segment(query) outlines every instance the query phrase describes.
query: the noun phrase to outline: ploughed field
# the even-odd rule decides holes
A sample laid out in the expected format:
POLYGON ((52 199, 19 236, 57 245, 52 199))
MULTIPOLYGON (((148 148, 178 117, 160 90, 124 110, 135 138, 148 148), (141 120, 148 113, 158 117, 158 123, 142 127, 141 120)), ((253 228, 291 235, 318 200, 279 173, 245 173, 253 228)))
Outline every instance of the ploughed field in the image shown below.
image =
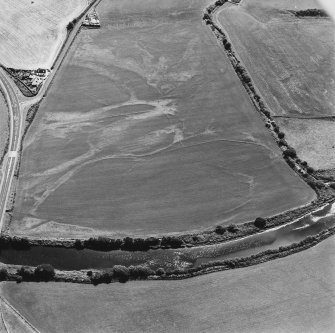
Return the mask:
POLYGON ((313 191, 303 183, 283 161, 280 151, 254 109, 226 57, 210 31, 201 20, 206 1, 103 1, 97 6, 102 28, 98 30, 82 30, 77 39, 25 138, 15 209, 10 228, 12 233, 67 237, 107 233, 113 235, 143 235, 201 229, 221 223, 241 223, 259 216, 268 216, 306 203, 314 197, 313 191))
POLYGON ((0 63, 8 67, 12 67, 26 69, 35 69, 39 67, 51 67, 55 55, 66 35, 66 24, 81 13, 87 4, 87 0, 4 0, 0 0, 1 9, 0 32, 0 63))
MULTIPOLYGON (((263 332, 334 332, 335 325, 334 314, 334 276, 333 265, 334 261, 335 239, 331 237, 312 248, 285 258, 250 267, 205 275, 187 280, 165 281, 133 281, 125 284, 115 283, 96 286, 67 283, 26 283, 2 282, 1 294, 13 306, 33 325, 41 332, 152 332, 263 332)), ((6 322, 9 314, 3 312, 3 317, 6 322)))
POLYGON ((299 157, 306 160, 312 166, 319 169, 334 168, 335 150, 335 143, 332 135, 333 119, 321 122, 303 119, 335 115, 335 102, 334 98, 335 80, 335 47, 334 24, 331 19, 310 17, 298 18, 287 10, 314 8, 319 7, 318 2, 314 1, 272 1, 248 0, 238 6, 231 6, 220 11, 218 15, 219 22, 227 32, 235 49, 249 72, 257 88, 272 112, 278 116, 287 117, 287 120, 278 119, 281 129, 284 133, 288 132, 287 141, 297 150, 299 157), (324 140, 327 135, 328 141, 324 140))

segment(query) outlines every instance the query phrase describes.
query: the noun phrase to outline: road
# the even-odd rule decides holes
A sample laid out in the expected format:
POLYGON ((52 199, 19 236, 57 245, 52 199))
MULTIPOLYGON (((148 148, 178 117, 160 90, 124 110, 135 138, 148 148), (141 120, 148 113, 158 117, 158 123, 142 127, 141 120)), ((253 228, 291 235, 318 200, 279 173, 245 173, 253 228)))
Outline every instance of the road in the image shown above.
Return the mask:
MULTIPOLYGON (((22 136, 25 122, 24 119, 24 110, 23 103, 20 103, 14 89, 6 75, 4 70, 0 67, 0 88, 3 92, 5 96, 9 111, 10 119, 9 148, 3 161, 2 170, 2 175, 0 187, 0 233, 2 232, 7 203, 11 192, 11 187, 19 156, 22 136)), ((94 6, 97 6, 101 0, 95 0, 85 9, 81 17, 75 25, 56 58, 52 71, 37 95, 34 99, 34 101, 42 99, 47 92, 64 59, 76 36, 88 11, 94 6)), ((27 102, 30 99, 26 99, 27 102)))
POLYGON ((2 230, 3 222, 7 203, 18 158, 18 153, 20 149, 21 135, 22 137, 23 120, 19 101, 15 92, 9 81, 6 77, 2 68, 0 71, 0 85, 1 89, 4 93, 9 110, 10 120, 10 125, 9 142, 8 151, 4 159, 2 169, 2 176, 0 188, 0 230, 2 230))

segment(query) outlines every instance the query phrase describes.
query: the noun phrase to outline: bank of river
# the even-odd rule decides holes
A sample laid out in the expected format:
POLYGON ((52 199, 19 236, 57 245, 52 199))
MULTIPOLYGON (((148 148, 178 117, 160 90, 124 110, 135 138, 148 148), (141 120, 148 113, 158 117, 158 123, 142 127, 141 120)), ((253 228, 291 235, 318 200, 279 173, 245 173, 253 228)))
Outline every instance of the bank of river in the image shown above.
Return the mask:
POLYGON ((33 247, 27 250, 19 250, 11 248, 2 249, 0 253, 0 262, 19 265, 36 266, 43 263, 49 263, 58 269, 67 270, 94 269, 111 267, 118 264, 127 266, 144 264, 152 268, 164 267, 167 270, 182 267, 196 267, 200 264, 215 260, 221 260, 239 257, 245 257, 253 255, 269 249, 277 249, 282 246, 287 246, 293 243, 297 243, 309 236, 315 235, 321 231, 329 228, 335 226, 335 204, 329 204, 320 210, 303 218, 299 219, 288 225, 274 229, 265 232, 222 244, 179 249, 157 250, 150 250, 146 252, 138 252, 118 251, 102 252, 90 250, 81 250, 61 248, 39 247, 33 247))

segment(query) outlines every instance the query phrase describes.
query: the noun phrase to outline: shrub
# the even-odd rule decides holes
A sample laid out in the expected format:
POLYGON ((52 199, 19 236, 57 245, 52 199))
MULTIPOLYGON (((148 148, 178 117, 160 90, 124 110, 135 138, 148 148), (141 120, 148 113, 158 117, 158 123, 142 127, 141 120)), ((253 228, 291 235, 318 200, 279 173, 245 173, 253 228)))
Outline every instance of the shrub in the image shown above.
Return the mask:
POLYGON ((173 248, 180 248, 183 243, 183 242, 180 238, 173 236, 166 236, 168 237, 163 237, 161 241, 161 246, 169 246, 173 248))
POLYGON ((21 268, 17 270, 17 274, 21 276, 25 281, 30 281, 34 280, 35 277, 34 272, 30 267, 26 267, 22 266, 21 268))
POLYGON ((134 244, 134 242, 132 238, 131 237, 127 237, 123 239, 123 242, 120 249, 129 251, 133 250, 134 244))
POLYGON ((227 228, 227 229, 230 233, 234 233, 238 231, 238 227, 234 224, 230 224, 227 228))
POLYGON ((315 170, 311 167, 307 167, 307 173, 311 174, 314 173, 315 170))
POLYGON ((254 222, 254 224, 257 228, 262 229, 266 227, 266 221, 265 219, 261 217, 257 217, 254 222))
POLYGON ((309 166, 307 165, 309 164, 305 161, 301 162, 301 165, 305 167, 309 166))
POLYGON ((24 238, 19 238, 13 237, 10 242, 12 247, 17 250, 24 250, 29 249, 30 245, 28 239, 24 238))
POLYGON ((230 42, 227 42, 224 46, 226 50, 231 50, 231 46, 230 42))
POLYGON ((92 271, 88 271, 87 274, 88 277, 92 277, 93 273, 92 271))
POLYGON ((158 238, 154 237, 150 237, 146 239, 145 240, 145 241, 148 247, 155 247, 160 245, 160 240, 158 238))
POLYGON ((74 244, 74 247, 78 250, 82 250, 84 247, 84 245, 82 241, 78 239, 77 239, 74 244))
POLYGON ((220 226, 216 226, 215 231, 216 233, 220 235, 224 234, 226 230, 223 226, 219 225, 220 226))
POLYGON ((287 148, 287 142, 285 140, 281 139, 280 139, 278 143, 280 147, 281 146, 286 146, 287 148))
POLYGON ((91 281, 95 286, 99 284, 100 282, 101 284, 101 274, 98 272, 96 273, 92 276, 91 277, 91 281))
POLYGON ((1 268, 0 271, 0 281, 4 281, 7 280, 8 276, 8 273, 6 269, 5 268, 1 268))
POLYGON ((128 268, 124 266, 120 265, 115 265, 113 268, 113 274, 115 278, 119 280, 119 282, 124 283, 128 281, 130 273, 128 268))
POLYGON ((211 18, 209 14, 207 13, 206 12, 203 16, 203 20, 211 20, 211 18))
POLYGON ((102 251, 107 251, 116 250, 120 249, 122 242, 120 239, 108 239, 110 238, 99 236, 101 237, 95 238, 89 238, 88 240, 84 241, 84 247, 95 250, 102 251))
POLYGON ((268 110, 264 110, 263 113, 267 118, 270 118, 271 115, 269 111, 268 110))
POLYGON ((291 148, 293 147, 288 147, 283 153, 284 157, 288 157, 295 158, 297 156, 296 153, 295 149, 291 148))
POLYGON ((148 276, 153 275, 154 275, 154 271, 148 267, 139 265, 140 266, 130 266, 129 268, 129 272, 130 276, 134 279, 146 279, 148 276))
POLYGON ((280 139, 284 139, 285 135, 283 132, 279 132, 278 135, 279 140, 280 139))
POLYGON ((73 22, 69 22, 66 27, 68 31, 71 31, 74 27, 74 26, 73 22))
POLYGON ((159 268, 158 270, 157 268, 156 275, 161 276, 166 274, 165 270, 163 268, 159 268))
POLYGON ((35 278, 40 281, 49 281, 53 279, 55 275, 55 271, 53 267, 49 264, 42 264, 38 266, 37 266, 34 271, 35 278))

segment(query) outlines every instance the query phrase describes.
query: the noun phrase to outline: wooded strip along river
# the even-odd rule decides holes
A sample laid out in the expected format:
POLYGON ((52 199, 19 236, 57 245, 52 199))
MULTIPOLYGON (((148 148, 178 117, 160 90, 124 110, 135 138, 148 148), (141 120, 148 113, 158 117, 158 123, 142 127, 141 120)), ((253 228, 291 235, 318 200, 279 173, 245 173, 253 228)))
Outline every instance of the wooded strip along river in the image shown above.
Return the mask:
POLYGON ((36 266, 43 263, 49 263, 58 269, 69 270, 108 268, 118 264, 121 264, 126 266, 143 264, 153 268, 163 267, 167 270, 179 267, 193 267, 203 263, 215 260, 221 260, 239 257, 246 257, 270 249, 277 249, 281 246, 286 246, 300 241, 304 239, 308 236, 314 235, 335 225, 335 204, 330 204, 314 213, 299 219, 288 225, 264 232, 260 234, 252 235, 239 240, 231 241, 226 243, 192 248, 156 250, 151 250, 144 252, 113 251, 107 252, 102 252, 90 250, 81 250, 61 248, 35 247, 25 250, 19 250, 11 248, 1 249, 0 256, 0 261, 5 263, 23 265, 36 266))

